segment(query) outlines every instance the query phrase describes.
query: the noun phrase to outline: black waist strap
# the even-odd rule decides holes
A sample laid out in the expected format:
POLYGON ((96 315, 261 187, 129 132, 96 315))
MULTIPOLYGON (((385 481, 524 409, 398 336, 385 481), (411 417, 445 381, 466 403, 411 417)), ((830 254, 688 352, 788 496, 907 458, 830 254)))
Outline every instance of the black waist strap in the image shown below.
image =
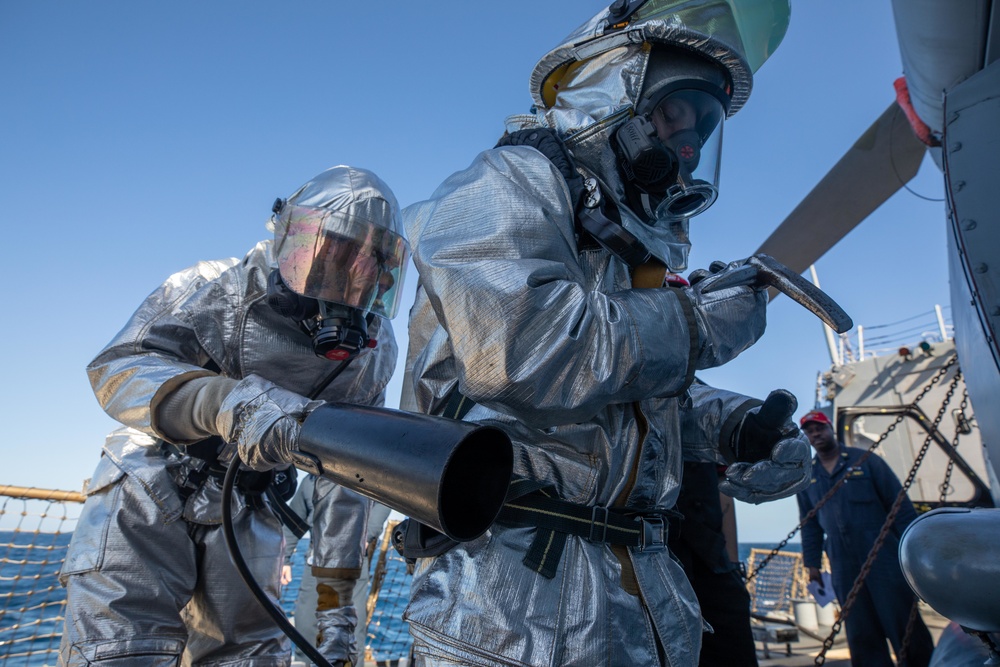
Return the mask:
POLYGON ((567 535, 574 535, 596 543, 629 546, 641 551, 661 551, 666 549, 668 524, 667 519, 673 512, 666 510, 641 511, 575 504, 555 497, 553 488, 549 487, 507 501, 497 519, 498 523, 515 526, 528 526, 537 528, 537 533, 523 560, 525 565, 547 578, 553 578, 564 548, 567 535))
MULTIPOLYGON (((568 535, 579 536, 592 542, 632 547, 642 551, 661 551, 666 549, 668 530, 667 518, 671 516, 682 517, 677 511, 662 509, 634 510, 575 504, 558 498, 553 487, 540 488, 542 483, 516 477, 510 484, 504 505, 496 521, 502 524, 537 528, 536 535, 523 559, 525 565, 545 577, 554 578, 568 535)), ((461 393, 456 385, 450 392, 441 415, 447 418, 462 420, 477 403, 461 393)), ((444 552, 437 548, 432 555, 437 555, 444 552)), ((421 558, 411 547, 409 552, 421 558)), ((444 550, 454 546, 450 543, 444 550)))
MULTIPOLYGON (((274 511, 283 525, 287 527, 300 539, 310 527, 287 505, 286 500, 292 496, 296 487, 294 467, 286 471, 270 471, 262 472, 246 469, 238 470, 235 485, 242 493, 247 504, 253 509, 261 509, 264 505, 261 497, 266 494, 274 511)), ((159 449, 162 456, 198 459, 201 463, 195 468, 190 468, 174 475, 179 494, 184 501, 210 477, 215 478, 221 485, 228 467, 217 459, 225 443, 217 435, 196 443, 181 447, 160 439, 159 449)), ((231 464, 239 465, 238 457, 231 464)))

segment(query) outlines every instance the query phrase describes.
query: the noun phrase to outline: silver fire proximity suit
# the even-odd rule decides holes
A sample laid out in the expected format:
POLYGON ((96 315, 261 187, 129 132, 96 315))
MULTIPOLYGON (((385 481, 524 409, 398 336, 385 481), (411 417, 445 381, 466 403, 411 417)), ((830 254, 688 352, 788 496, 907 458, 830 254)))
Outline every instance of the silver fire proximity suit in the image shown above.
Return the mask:
MULTIPOLYGON (((173 275, 144 301, 127 324, 87 368, 100 406, 125 426, 109 435, 99 464, 87 487, 87 499, 60 576, 69 593, 59 664, 72 665, 249 665, 288 665, 291 657, 289 642, 249 592, 230 560, 221 528, 221 475, 237 454, 256 469, 241 468, 233 510, 237 540, 255 578, 274 601, 278 599, 283 540, 281 526, 261 488, 242 483, 270 467, 288 474, 286 453, 270 447, 274 438, 291 435, 280 447, 293 448, 298 421, 325 399, 379 407, 395 365, 397 349, 389 319, 372 316, 367 333, 377 344, 345 366, 315 353, 314 343, 299 321, 280 313, 268 302, 268 278, 276 268, 276 241, 259 242, 242 260, 205 261, 173 275)), ((395 197, 381 179, 364 170, 336 166, 317 177, 287 201, 367 224, 388 218, 383 225, 401 230, 395 197)), ((359 551, 364 543, 368 504, 357 496, 341 501, 344 490, 328 484, 324 508, 317 507, 312 528, 320 564, 331 567, 360 567, 359 551)), ((338 619, 326 632, 346 647, 341 659, 349 661, 354 627, 338 619)))
MULTIPOLYGON (((449 177, 428 200, 407 208, 403 215, 421 281, 411 318, 403 408, 439 415, 458 393, 475 404, 463 419, 502 427, 515 443, 515 474, 545 483, 559 499, 594 509, 617 507, 652 516, 667 513, 676 503, 685 458, 724 462, 718 450, 730 442, 754 400, 690 381, 694 371, 727 363, 763 334, 766 298, 746 287, 704 296, 696 290, 660 286, 637 290, 628 265, 600 247, 581 251, 567 181, 544 154, 527 146, 508 146, 482 152, 467 169, 449 177)), ((543 576, 522 562, 538 531, 500 521, 485 536, 419 562, 406 615, 420 665, 545 666, 697 665, 703 627, 697 600, 679 565, 664 548, 619 547, 569 534, 553 577, 543 576)), ((666 3, 653 1, 623 30, 605 32, 607 11, 596 17, 540 62, 531 78, 536 114, 508 119, 508 131, 540 126, 555 129, 586 176, 595 177, 619 202, 622 222, 672 273, 686 268, 687 219, 647 225, 629 210, 608 137, 626 119, 641 92, 650 42, 683 45, 722 63, 732 80, 733 112, 747 99, 751 74, 729 4, 714 1, 711 33, 694 13, 661 11, 666 3)), ((757 502, 792 495, 807 478, 808 446, 798 434, 777 444, 772 460, 731 466, 724 488, 737 498, 757 502)))
MULTIPOLYGON (((316 615, 317 637, 305 637, 311 641, 315 640, 320 653, 329 659, 334 658, 354 662, 363 648, 357 645, 357 631, 359 611, 354 601, 354 590, 362 572, 367 542, 367 526, 373 503, 362 495, 319 476, 316 481, 314 496, 314 516, 311 545, 311 571, 316 583, 318 593, 316 615)), ((363 607, 359 616, 364 619, 363 607)))

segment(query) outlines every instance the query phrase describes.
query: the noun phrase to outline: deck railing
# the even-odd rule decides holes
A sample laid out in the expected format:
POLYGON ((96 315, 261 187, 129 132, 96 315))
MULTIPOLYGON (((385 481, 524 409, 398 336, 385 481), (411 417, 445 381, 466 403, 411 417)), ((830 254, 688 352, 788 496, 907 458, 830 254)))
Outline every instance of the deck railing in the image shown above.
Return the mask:
POLYGON ((77 492, 12 486, 0 486, 0 665, 55 665, 64 617, 65 593, 57 578, 73 531, 82 508, 83 494, 77 492))

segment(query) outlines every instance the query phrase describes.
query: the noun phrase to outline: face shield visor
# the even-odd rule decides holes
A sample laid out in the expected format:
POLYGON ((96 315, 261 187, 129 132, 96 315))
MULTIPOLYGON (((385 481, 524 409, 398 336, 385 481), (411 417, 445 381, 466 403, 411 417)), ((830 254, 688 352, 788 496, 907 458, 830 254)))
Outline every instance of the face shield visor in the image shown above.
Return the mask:
POLYGON ((649 120, 655 130, 656 137, 662 142, 672 163, 666 175, 660 178, 648 193, 653 197, 660 196, 652 216, 656 220, 673 220, 692 217, 701 213, 713 204, 718 194, 722 138, 725 110, 716 97, 702 90, 678 90, 665 96, 649 115, 649 120))
POLYGON ((275 218, 275 255, 281 277, 288 288, 297 294, 324 302, 339 304, 390 319, 397 313, 408 256, 408 247, 404 238, 392 230, 361 219, 344 211, 285 204, 275 218))
POLYGON ((705 210, 717 199, 723 121, 727 115, 731 101, 731 87, 726 71, 715 62, 691 51, 654 44, 648 58, 641 91, 636 101, 633 116, 613 136, 613 146, 616 150, 629 207, 648 224, 693 217, 705 210))

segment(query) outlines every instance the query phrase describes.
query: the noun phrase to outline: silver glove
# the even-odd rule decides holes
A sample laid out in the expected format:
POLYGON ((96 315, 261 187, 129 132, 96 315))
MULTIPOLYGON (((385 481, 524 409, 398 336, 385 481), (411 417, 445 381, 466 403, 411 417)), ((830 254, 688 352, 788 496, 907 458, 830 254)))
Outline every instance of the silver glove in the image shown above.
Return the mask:
POLYGON ((791 496, 802 490, 809 484, 811 473, 811 450, 807 438, 795 427, 793 422, 789 422, 788 435, 775 444, 768 458, 754 463, 738 462, 731 465, 726 469, 725 478, 719 485, 720 491, 738 500, 753 504, 758 504, 791 496))
POLYGON ((756 342, 763 334, 766 324, 767 289, 742 285, 711 291, 702 291, 711 286, 716 276, 722 276, 729 272, 744 269, 743 260, 727 264, 714 261, 710 267, 711 273, 702 269, 692 272, 689 279, 692 285, 684 290, 693 303, 700 344, 695 369, 702 370, 720 366, 733 359, 756 342))
POLYGON ((259 376, 249 375, 238 383, 229 393, 223 401, 216 419, 216 426, 220 435, 226 442, 236 445, 241 459, 248 466, 260 472, 291 463, 292 452, 297 451, 297 442, 302 420, 324 401, 314 401, 282 388, 259 376))

